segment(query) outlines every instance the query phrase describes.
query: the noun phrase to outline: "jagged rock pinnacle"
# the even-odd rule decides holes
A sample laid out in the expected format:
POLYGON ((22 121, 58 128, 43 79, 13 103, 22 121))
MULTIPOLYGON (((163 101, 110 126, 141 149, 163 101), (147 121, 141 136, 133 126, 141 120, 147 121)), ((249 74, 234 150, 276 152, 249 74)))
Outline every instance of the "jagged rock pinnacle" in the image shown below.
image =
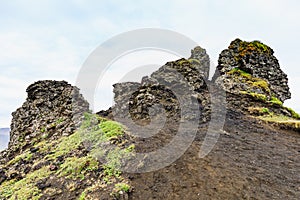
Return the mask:
POLYGON ((220 73, 219 77, 214 76, 213 79, 216 83, 220 85, 227 91, 236 94, 240 94, 240 92, 255 93, 264 95, 270 100, 273 96, 283 102, 291 97, 288 85, 288 79, 286 74, 281 70, 277 58, 273 55, 274 51, 270 47, 258 41, 247 42, 237 39, 232 41, 229 47, 221 52, 219 57, 217 69, 220 73))
POLYGON ((191 57, 188 59, 191 61, 193 61, 193 59, 200 61, 198 62, 192 62, 192 64, 196 65, 204 78, 207 79, 208 79, 209 75, 210 65, 210 59, 205 49, 204 49, 199 46, 198 46, 191 50, 191 57))
POLYGON ((72 86, 64 81, 56 81, 46 80, 44 81, 39 81, 31 85, 27 89, 28 97, 22 106, 13 113, 13 117, 11 125, 9 148, 12 149, 21 149, 25 146, 29 146, 42 139, 42 138, 59 137, 62 135, 68 135, 73 133, 76 127, 78 127, 83 117, 83 112, 89 111, 89 105, 79 92, 78 88, 72 86))

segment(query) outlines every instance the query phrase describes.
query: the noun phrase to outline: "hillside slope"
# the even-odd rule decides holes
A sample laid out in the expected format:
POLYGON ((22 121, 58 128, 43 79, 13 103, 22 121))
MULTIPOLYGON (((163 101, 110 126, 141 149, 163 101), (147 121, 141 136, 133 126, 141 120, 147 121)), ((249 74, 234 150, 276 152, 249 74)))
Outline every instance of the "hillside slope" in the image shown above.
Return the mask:
POLYGON ((221 54, 213 80, 208 80, 209 68, 209 58, 204 48, 199 47, 193 48, 191 58, 169 62, 139 82, 118 83, 114 85, 115 100, 116 104, 110 109, 93 114, 89 110, 89 106, 77 88, 63 81, 38 81, 27 88, 28 97, 22 106, 14 113, 11 127, 9 147, 0 153, 0 199, 140 199, 300 199, 300 116, 291 109, 284 106, 283 102, 291 96, 286 75, 281 69, 272 49, 259 41, 247 42, 236 39, 221 54), (203 151, 202 146, 207 147, 208 151, 203 151))

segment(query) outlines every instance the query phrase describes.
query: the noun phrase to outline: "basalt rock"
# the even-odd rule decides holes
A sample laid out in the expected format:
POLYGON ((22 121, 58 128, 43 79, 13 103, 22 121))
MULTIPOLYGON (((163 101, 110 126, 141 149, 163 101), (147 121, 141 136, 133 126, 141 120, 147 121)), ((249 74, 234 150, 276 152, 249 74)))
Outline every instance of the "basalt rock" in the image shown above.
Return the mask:
POLYGON ((210 63, 210 59, 205 49, 204 49, 199 46, 198 46, 191 50, 191 56, 189 59, 189 60, 197 69, 200 73, 202 77, 203 77, 207 80, 209 76, 210 63))
POLYGON ((13 119, 12 119, 10 136, 9 149, 20 150, 25 147, 28 147, 42 139, 51 138, 53 139, 61 137, 62 135, 66 136, 74 133, 74 131, 80 124, 83 118, 83 113, 89 110, 89 105, 80 93, 78 88, 72 86, 64 81, 53 81, 48 80, 44 81, 39 81, 31 85, 27 89, 28 97, 21 107, 12 113, 13 119))
POLYGON ((228 48, 222 51, 219 57, 217 69, 220 73, 220 76, 214 76, 213 79, 216 83, 220 85, 228 92, 235 94, 240 94, 242 92, 263 94, 270 100, 273 96, 283 102, 291 97, 288 85, 288 80, 287 76, 280 68, 279 62, 276 58, 272 49, 259 41, 247 42, 237 39, 232 42, 228 48))
POLYGON ((150 116, 149 112, 151 111, 151 115, 155 116, 160 113, 163 109, 168 117, 174 118, 180 115, 192 117, 193 115, 191 110, 191 112, 186 109, 181 112, 181 104, 189 104, 186 106, 195 109, 200 109, 198 103, 206 100, 207 98, 199 94, 207 91, 207 87, 209 71, 209 58, 205 50, 200 47, 197 47, 192 50, 192 56, 188 59, 183 58, 176 61, 170 62, 167 63, 156 71, 152 73, 150 77, 143 77, 141 83, 133 83, 131 82, 115 84, 113 91, 115 95, 114 99, 116 104, 113 108, 114 114, 120 117, 126 117, 139 120, 144 119, 149 120, 150 116), (156 107, 153 105, 160 105, 163 107, 156 107))

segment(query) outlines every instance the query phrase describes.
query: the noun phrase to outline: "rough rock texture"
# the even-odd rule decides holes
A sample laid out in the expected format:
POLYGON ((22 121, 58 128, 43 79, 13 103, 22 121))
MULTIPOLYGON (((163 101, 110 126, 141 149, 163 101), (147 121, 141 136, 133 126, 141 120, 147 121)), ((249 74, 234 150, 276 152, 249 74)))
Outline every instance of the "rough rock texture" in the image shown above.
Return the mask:
POLYGON ((79 92, 78 88, 72 86, 64 81, 55 81, 48 80, 44 81, 39 81, 31 85, 27 89, 28 97, 22 106, 14 112, 12 114, 13 117, 11 125, 9 148, 12 149, 21 149, 27 146, 29 146, 42 139, 57 138, 61 137, 63 135, 69 135, 73 133, 75 129, 79 126, 83 118, 83 113, 89 110, 89 105, 79 92))
POLYGON ((197 109, 202 109, 193 105, 200 103, 199 105, 208 104, 207 95, 203 95, 206 93, 207 89, 209 70, 209 58, 205 50, 200 47, 197 47, 192 50, 192 54, 189 60, 183 58, 176 61, 170 62, 167 63, 156 71, 152 73, 150 77, 143 77, 141 83, 134 83, 130 82, 126 83, 119 83, 114 85, 114 92, 115 96, 114 99, 116 103, 113 109, 114 111, 114 115, 118 115, 120 117, 129 117, 135 119, 149 119, 149 112, 151 109, 151 114, 155 116, 158 113, 163 109, 168 117, 173 117, 181 115, 192 117, 192 112, 185 111, 181 114, 180 104, 191 103, 190 107, 197 109), (162 105, 162 107, 154 107, 154 105, 162 105))
POLYGON ((205 49, 204 49, 199 46, 196 46, 191 52, 191 56, 189 59, 189 61, 193 62, 191 63, 196 66, 202 77, 203 77, 206 79, 208 79, 209 75, 210 63, 210 59, 205 49))
MULTIPOLYGON (((214 83, 207 80, 209 69, 209 60, 205 50, 199 47, 193 49, 191 58, 169 62, 156 71, 149 77, 144 77, 140 83, 118 83, 114 85, 115 100, 116 104, 108 110, 99 112, 100 115, 118 120, 129 118, 138 123, 135 130, 115 122, 102 118, 97 115, 86 113, 80 129, 74 131, 83 118, 83 112, 88 110, 88 105, 76 89, 65 82, 53 81, 40 81, 27 88, 28 97, 24 105, 14 113, 10 145, 7 151, 0 152, 0 199, 173 199, 293 199, 298 200, 300 196, 299 179, 300 170, 299 147, 300 115, 282 105, 282 101, 290 96, 286 77, 280 69, 271 49, 259 42, 246 43, 236 39, 229 48, 221 53, 219 62, 220 76, 216 74, 213 80, 225 90, 218 90, 214 83), (129 161, 140 153, 148 153, 138 164, 138 169, 146 168, 151 158, 151 153, 168 146, 173 147, 169 153, 182 153, 181 157, 166 167, 145 173, 128 174, 120 170, 119 166, 125 164, 127 168, 132 166, 129 161), (186 142, 177 139, 173 146, 169 144, 178 136, 179 131, 184 131, 181 139, 187 138, 192 131, 194 125, 195 137, 188 145, 186 151, 178 148, 186 142), (218 141, 205 158, 199 158, 199 149, 216 139, 218 141), (222 104, 222 94, 226 94, 227 106, 213 112, 214 106, 222 104), (168 119, 164 121, 156 120, 156 113, 165 113, 168 119), (199 122, 190 120, 195 118, 194 114, 200 111, 199 122), (222 119, 223 111, 227 107, 226 120, 222 119), (142 138, 137 136, 135 131, 145 133, 142 138), (186 122, 191 122, 183 129, 179 128, 186 122), (207 132, 214 125, 217 129, 207 132), (209 118, 215 114, 217 119, 209 118), (74 95, 75 102, 71 103, 74 95)), ((154 159, 156 165, 168 160, 167 156, 159 159, 154 159)))
POLYGON ((274 53, 272 49, 259 41, 247 42, 237 39, 230 43, 229 47, 220 53, 217 69, 220 72, 221 76, 214 76, 213 80, 218 84, 221 80, 225 84, 221 84, 226 91, 237 94, 241 91, 253 92, 263 94, 270 98, 273 96, 284 102, 283 101, 290 98, 291 96, 288 85, 288 79, 286 74, 281 70, 277 58, 272 54, 274 53), (255 78, 254 82, 259 82, 254 85, 246 79, 239 80, 235 76, 234 70, 238 69, 251 76, 250 79, 255 78), (264 84, 268 84, 268 86, 261 87, 260 83, 264 84), (269 90, 265 88, 269 86, 269 90), (263 80, 267 83, 262 83, 263 80))

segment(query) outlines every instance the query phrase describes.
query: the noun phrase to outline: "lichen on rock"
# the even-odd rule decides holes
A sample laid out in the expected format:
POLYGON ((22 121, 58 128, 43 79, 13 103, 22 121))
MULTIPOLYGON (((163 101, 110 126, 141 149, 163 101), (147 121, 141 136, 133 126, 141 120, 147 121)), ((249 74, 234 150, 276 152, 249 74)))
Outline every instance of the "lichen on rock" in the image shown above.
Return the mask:
POLYGON ((247 92, 256 92, 252 89, 257 90, 256 93, 263 94, 269 97, 273 96, 277 98, 283 102, 287 99, 291 98, 291 94, 289 90, 288 84, 288 80, 287 76, 280 68, 279 63, 277 59, 274 55, 274 51, 266 45, 258 41, 248 42, 243 41, 239 39, 235 39, 237 40, 232 41, 228 49, 223 50, 219 57, 217 69, 220 73, 219 77, 214 76, 213 79, 217 84, 221 80, 228 85, 222 86, 226 91, 233 93, 237 93, 238 90, 250 90, 247 92), (250 75, 254 78, 264 81, 268 84, 268 88, 260 87, 266 91, 261 90, 257 87, 251 87, 251 85, 247 85, 242 79, 246 76, 241 76, 242 81, 238 78, 230 76, 230 72, 236 69, 242 71, 250 75))

